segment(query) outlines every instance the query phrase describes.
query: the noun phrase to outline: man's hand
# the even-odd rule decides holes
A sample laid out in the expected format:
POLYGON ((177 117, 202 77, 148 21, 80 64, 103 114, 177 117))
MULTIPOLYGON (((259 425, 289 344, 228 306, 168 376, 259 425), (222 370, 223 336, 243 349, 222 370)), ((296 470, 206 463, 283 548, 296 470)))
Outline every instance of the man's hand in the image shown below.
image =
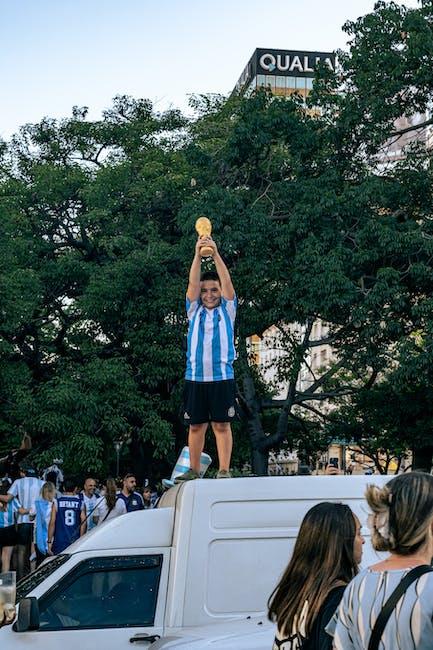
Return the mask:
POLYGON ((325 470, 325 475, 340 475, 341 473, 341 471, 336 467, 334 465, 328 464, 325 470))
POLYGON ((31 450, 32 448, 32 441, 30 436, 26 433, 24 433, 21 443, 20 448, 20 450, 31 450))

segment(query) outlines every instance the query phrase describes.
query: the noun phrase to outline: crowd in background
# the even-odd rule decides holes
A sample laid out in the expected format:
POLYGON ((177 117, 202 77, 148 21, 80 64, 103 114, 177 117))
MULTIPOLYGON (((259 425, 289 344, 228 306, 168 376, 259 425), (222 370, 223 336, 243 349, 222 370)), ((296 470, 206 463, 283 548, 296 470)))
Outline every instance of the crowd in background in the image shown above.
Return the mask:
POLYGON ((64 477, 61 469, 56 462, 39 474, 32 466, 24 461, 19 466, 19 478, 13 480, 8 474, 1 479, 0 490, 0 531, 1 571, 17 570, 17 580, 26 575, 48 557, 62 552, 72 543, 87 532, 109 520, 127 513, 155 507, 159 494, 145 481, 144 486, 138 488, 135 474, 128 473, 121 479, 108 478, 101 484, 91 475, 79 480, 73 477, 64 477))

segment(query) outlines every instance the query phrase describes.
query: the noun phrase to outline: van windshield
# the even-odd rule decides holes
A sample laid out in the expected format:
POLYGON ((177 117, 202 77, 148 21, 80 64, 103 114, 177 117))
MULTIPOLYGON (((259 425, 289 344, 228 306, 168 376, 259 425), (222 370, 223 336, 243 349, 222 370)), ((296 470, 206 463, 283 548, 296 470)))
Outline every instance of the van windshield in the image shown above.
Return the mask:
POLYGON ((22 579, 17 583, 16 598, 17 604, 23 598, 24 598, 33 590, 38 586, 59 567, 65 563, 71 556, 67 554, 62 554, 53 557, 47 560, 32 573, 22 579))

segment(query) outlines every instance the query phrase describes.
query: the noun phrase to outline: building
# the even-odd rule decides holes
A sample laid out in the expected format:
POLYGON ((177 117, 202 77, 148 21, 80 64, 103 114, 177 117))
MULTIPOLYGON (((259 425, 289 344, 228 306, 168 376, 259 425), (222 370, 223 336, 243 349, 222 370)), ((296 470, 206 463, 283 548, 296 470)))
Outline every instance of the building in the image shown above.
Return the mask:
POLYGON ((312 88, 316 67, 320 64, 328 66, 331 70, 335 70, 336 61, 335 54, 328 52, 318 52, 285 50, 257 48, 248 62, 239 79, 233 92, 240 94, 248 94, 262 87, 268 88, 277 96, 289 96, 297 92, 304 100, 312 88))

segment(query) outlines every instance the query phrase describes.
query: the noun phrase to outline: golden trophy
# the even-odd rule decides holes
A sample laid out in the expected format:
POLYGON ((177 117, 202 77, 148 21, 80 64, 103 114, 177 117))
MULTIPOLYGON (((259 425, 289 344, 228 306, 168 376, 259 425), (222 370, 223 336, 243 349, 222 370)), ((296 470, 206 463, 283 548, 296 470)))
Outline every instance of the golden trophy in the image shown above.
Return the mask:
MULTIPOLYGON (((211 221, 205 216, 198 218, 195 224, 195 228, 200 238, 201 237, 207 237, 211 236, 212 226, 211 221)), ((213 249, 208 246, 204 246, 200 248, 200 255, 203 257, 208 257, 213 255, 213 249)))

